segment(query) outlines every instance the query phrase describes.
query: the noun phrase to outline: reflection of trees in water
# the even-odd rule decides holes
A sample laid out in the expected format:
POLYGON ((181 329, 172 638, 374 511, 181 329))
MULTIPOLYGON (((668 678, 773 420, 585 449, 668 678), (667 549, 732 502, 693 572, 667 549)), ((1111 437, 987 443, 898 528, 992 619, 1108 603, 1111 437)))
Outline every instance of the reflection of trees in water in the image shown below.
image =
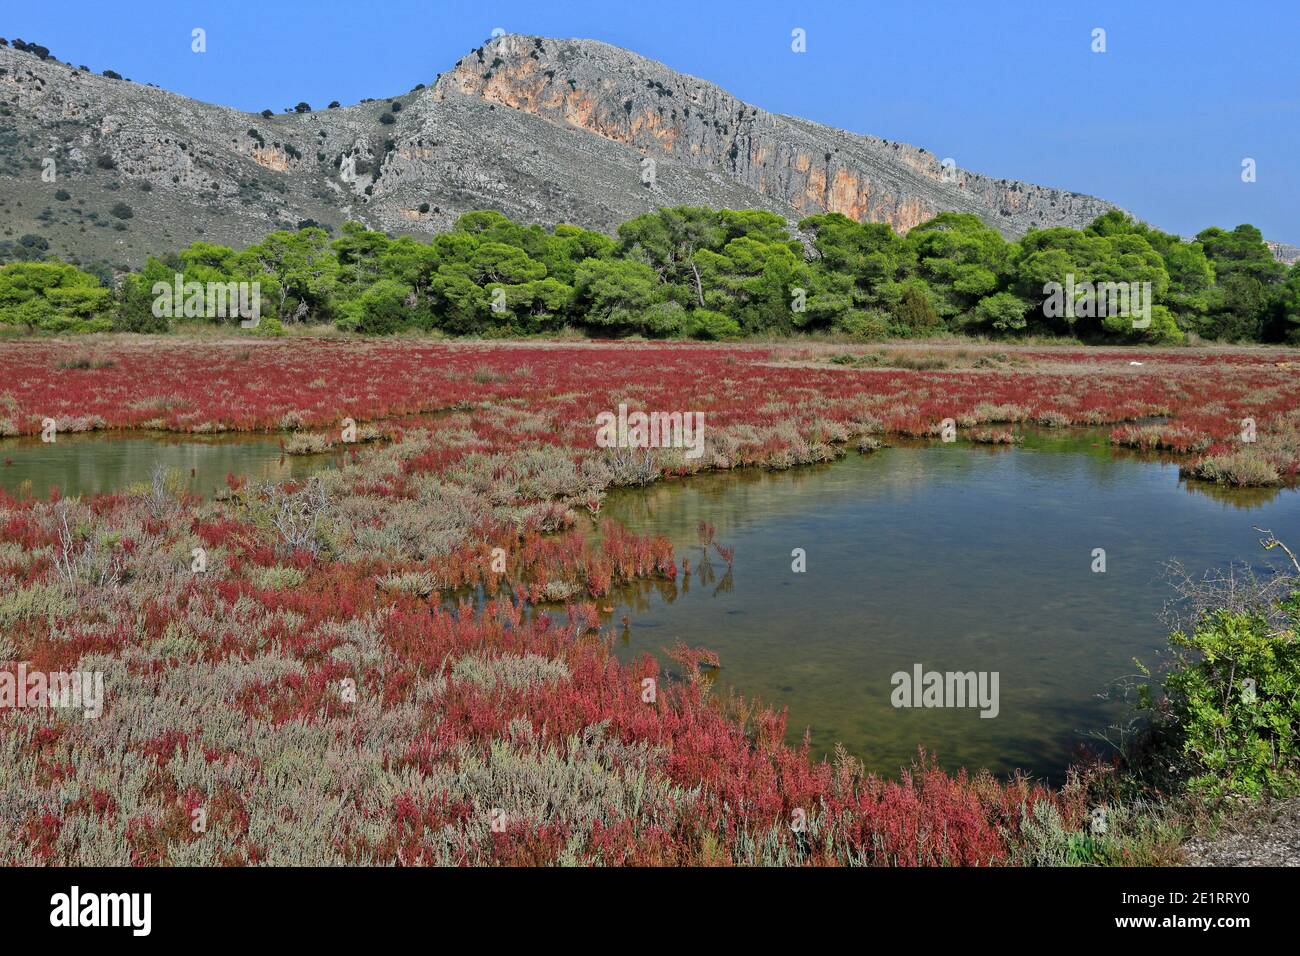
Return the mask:
POLYGON ((227 473, 256 480, 282 480, 304 476, 335 462, 335 456, 309 456, 285 459, 280 449, 278 436, 256 435, 232 435, 214 436, 162 433, 133 433, 133 437, 101 433, 93 434, 61 434, 49 445, 30 437, 0 442, 0 456, 9 462, 0 472, 0 487, 15 489, 25 480, 31 480, 33 492, 43 498, 56 486, 66 496, 123 490, 134 483, 147 482, 157 467, 178 472, 192 492, 207 496, 223 485, 227 473))
POLYGON ((1235 509, 1248 511, 1260 508, 1271 502, 1284 490, 1294 493, 1297 489, 1280 486, 1239 488, 1195 479, 1181 479, 1180 483, 1189 495, 1202 495, 1231 506, 1235 509))
POLYGON ((1064 482, 1085 477, 1103 487, 1120 485, 1133 479, 1135 468, 1174 462, 1169 456, 1111 446, 1108 429, 1018 428, 1026 438, 1024 446, 1008 447, 903 439, 866 457, 853 453, 839 462, 775 471, 748 469, 701 475, 610 493, 602 513, 640 532, 666 534, 679 548, 692 538, 701 519, 716 525, 722 535, 737 534, 778 514, 784 517, 803 508, 821 509, 847 499, 857 502, 903 493, 915 495, 939 477, 964 477, 957 469, 970 464, 1007 473, 1006 482, 1016 481, 1023 472, 1037 481, 1064 482))
MULTIPOLYGON (((725 543, 771 523, 797 522, 806 515, 824 515, 846 501, 868 509, 874 499, 898 498, 886 508, 924 507, 933 486, 1000 488, 1012 493, 1024 487, 1104 487, 1121 494, 1141 474, 1150 479, 1154 456, 1109 446, 1103 433, 1065 435, 1052 431, 1046 437, 1047 447, 1006 448, 916 441, 861 457, 855 454, 838 463, 770 473, 754 469, 706 475, 611 493, 600 518, 612 518, 639 533, 666 535, 674 544, 682 574, 674 581, 654 577, 620 585, 596 603, 603 626, 627 644, 637 621, 653 617, 693 591, 705 600, 731 595, 737 586, 733 571, 711 545, 701 545, 699 523, 715 524, 717 537, 725 543), (1076 446, 1087 440, 1087 450, 1076 446)), ((1187 494, 1204 494, 1240 509, 1262 508, 1280 496, 1279 488, 1236 489, 1198 481, 1183 481, 1187 494)), ((564 621, 563 605, 546 605, 538 611, 564 621)), ((656 631, 649 626, 638 633, 642 639, 656 631)), ((743 537, 742 551, 756 539, 743 537)), ((761 540, 756 545, 760 551, 771 541, 761 540)), ((752 573, 761 580, 761 567, 752 573)), ((598 537, 594 521, 590 532, 598 537)))
POLYGON ((913 488, 926 477, 924 463, 909 456, 883 465, 850 453, 849 461, 803 466, 781 472, 750 468, 661 482, 634 490, 622 489, 611 492, 602 509, 602 518, 611 518, 640 533, 665 534, 678 548, 694 546, 698 524, 703 520, 716 526, 724 538, 769 521, 773 515, 787 516, 792 511, 817 509, 838 499, 858 500, 895 488, 913 488))

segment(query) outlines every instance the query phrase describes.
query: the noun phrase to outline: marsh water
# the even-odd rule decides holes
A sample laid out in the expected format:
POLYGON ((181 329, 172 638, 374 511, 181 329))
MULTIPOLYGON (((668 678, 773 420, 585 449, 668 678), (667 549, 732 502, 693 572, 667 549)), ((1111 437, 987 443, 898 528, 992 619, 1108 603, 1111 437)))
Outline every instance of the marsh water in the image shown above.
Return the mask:
POLYGON ((814 754, 828 754, 839 741, 874 770, 893 775, 923 746, 947 767, 986 767, 1001 774, 1019 769, 1057 781, 1079 746, 1123 717, 1128 707, 1113 696, 1113 682, 1135 673, 1134 656, 1152 666, 1166 643, 1161 611, 1173 596, 1165 566, 1175 559, 1196 575, 1243 561, 1262 569, 1269 562, 1252 524, 1300 541, 1300 494, 1290 490, 1237 494, 1179 480, 1177 466, 1112 451, 1104 432, 1035 434, 1015 448, 932 443, 890 448, 830 464, 786 471, 713 474, 610 495, 602 513, 642 533, 667 534, 694 569, 689 582, 626 590, 613 611, 621 654, 658 653, 678 640, 719 653, 718 688, 788 708, 792 743, 809 728, 814 754), (973 708, 900 708, 891 703, 894 673, 923 671, 999 672, 998 716, 985 719, 973 708), (714 552, 705 566, 697 528, 701 520, 716 527, 716 540, 735 551, 731 568, 714 552), (806 571, 793 571, 795 548, 806 552, 806 571), (1105 572, 1095 571, 1094 549, 1105 549, 1105 572))
MULTIPOLYGON (((788 708, 792 743, 809 728, 814 755, 828 754, 839 741, 873 770, 892 775, 923 746, 948 767, 985 767, 1004 774, 1017 768, 1058 781, 1078 745, 1122 718, 1126 705, 1104 696, 1116 681, 1134 673, 1133 657, 1156 664, 1167 633, 1160 612, 1173 595, 1163 567, 1176 559, 1195 574, 1241 562, 1268 564, 1252 524, 1270 528, 1286 540, 1300 541, 1300 494, 1290 490, 1241 493, 1179 480, 1176 465, 1113 450, 1102 432, 1028 432, 1023 446, 992 448, 967 444, 907 443, 825 465, 774 472, 751 470, 705 475, 610 493, 601 513, 639 532, 667 535, 691 566, 690 578, 623 589, 601 606, 620 655, 658 654, 679 640, 719 653, 716 689, 788 708), (893 676, 920 666, 924 672, 998 672, 998 716, 983 719, 978 708, 901 708, 892 704, 893 676), (735 550, 732 563, 699 547, 699 522, 714 525, 716 542, 735 550), (806 554, 806 570, 794 571, 794 548, 806 554), (1096 571, 1096 549, 1105 549, 1105 572, 1096 571)), ((284 457, 277 436, 194 436, 129 434, 0 441, 0 488, 46 496, 55 485, 66 495, 115 490, 149 479, 158 464, 181 471, 195 492, 207 495, 224 484, 227 473, 264 480, 298 477, 338 460, 334 456, 284 457)))
POLYGON ((282 452, 279 435, 230 433, 209 436, 160 432, 59 434, 54 442, 45 443, 36 437, 0 440, 0 487, 13 494, 24 490, 42 500, 56 487, 64 496, 119 491, 137 483, 148 483, 158 466, 179 473, 191 492, 207 497, 225 486, 227 473, 253 480, 280 481, 302 477, 337 460, 333 455, 287 456, 282 452))

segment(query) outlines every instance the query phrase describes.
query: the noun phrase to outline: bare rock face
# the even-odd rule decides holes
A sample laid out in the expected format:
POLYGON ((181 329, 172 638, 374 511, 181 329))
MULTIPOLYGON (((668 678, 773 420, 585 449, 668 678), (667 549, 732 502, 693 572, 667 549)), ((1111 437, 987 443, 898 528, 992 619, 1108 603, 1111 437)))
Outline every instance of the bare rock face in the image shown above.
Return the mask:
POLYGON ((365 197, 341 180, 338 165, 345 154, 367 152, 378 128, 377 109, 362 108, 266 118, 192 100, 157 88, 91 74, 59 62, 0 47, 0 230, 10 242, 28 233, 49 241, 49 251, 62 257, 138 266, 146 255, 173 250, 198 239, 243 247, 279 227, 294 227, 305 220, 335 224, 360 215, 365 197))
POLYGON ((872 137, 855 135, 792 117, 772 114, 742 102, 715 85, 668 69, 663 65, 601 42, 507 35, 493 40, 460 61, 436 86, 436 95, 447 101, 460 97, 478 98, 633 147, 639 154, 725 175, 800 215, 835 211, 855 219, 884 222, 903 232, 943 211, 972 211, 1008 235, 1021 235, 1031 227, 1084 225, 1113 206, 1094 197, 1008 180, 997 180, 948 165, 924 149, 872 137))
POLYGON ((334 227, 351 218, 393 233, 427 234, 445 229, 464 211, 492 207, 524 222, 570 222, 608 232, 630 217, 668 204, 770 209, 793 222, 815 212, 834 211, 906 230, 944 210, 972 212, 1011 236, 1036 226, 1083 225, 1112 206, 1092 197, 947 168, 925 149, 852 134, 748 106, 718 87, 602 42, 507 35, 469 53, 431 87, 346 108, 263 116, 191 100, 154 87, 95 75, 52 59, 0 47, 0 231, 10 243, 29 233, 49 241, 49 251, 67 258, 130 265, 198 239, 242 247, 272 231, 314 222, 334 227))
POLYGON ((1300 247, 1280 242, 1266 241, 1266 244, 1270 249, 1277 260, 1287 265, 1293 265, 1300 260, 1300 247))

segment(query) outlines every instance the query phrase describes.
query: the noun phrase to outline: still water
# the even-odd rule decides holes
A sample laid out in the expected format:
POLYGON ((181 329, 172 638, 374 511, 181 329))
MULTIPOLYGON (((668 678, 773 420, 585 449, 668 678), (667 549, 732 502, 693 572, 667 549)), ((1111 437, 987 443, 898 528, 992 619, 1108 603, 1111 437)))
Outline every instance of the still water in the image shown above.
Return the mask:
POLYGON ((25 489, 32 495, 44 500, 55 487, 65 496, 120 491, 135 483, 149 482, 157 466, 180 473, 191 492, 207 497, 225 486, 227 473, 257 481, 281 481, 305 476, 337 460, 334 455, 284 456, 278 435, 225 434, 208 436, 188 434, 131 432, 119 435, 108 433, 60 434, 53 443, 43 443, 37 437, 0 440, 0 487, 13 495, 25 489))
MULTIPOLYGON (((611 492, 601 513, 639 532, 666 535, 693 568, 690 578, 623 589, 606 605, 620 655, 658 654, 679 640, 720 654, 715 689, 789 708, 791 743, 809 729, 815 755, 827 754, 840 742, 874 770, 891 776, 923 746, 949 768, 1020 769, 1058 781, 1076 748, 1125 714, 1123 703, 1101 698, 1115 681, 1135 673, 1134 656, 1153 665, 1166 641, 1160 611, 1173 595, 1162 568, 1175 558, 1196 574, 1236 562, 1267 566, 1252 525, 1266 526, 1291 543, 1300 542, 1300 494, 1290 490, 1239 492, 1179 480, 1176 465, 1113 450, 1102 432, 1031 432, 1018 448, 911 442, 830 464, 781 472, 737 471, 611 492), (925 671, 998 672, 998 716, 982 719, 978 709, 896 708, 891 704, 892 674, 925 671), (717 542, 734 550, 733 565, 699 547, 699 522, 715 526, 717 542), (794 548, 806 554, 806 571, 793 571, 794 548), (1096 549, 1105 549, 1105 572, 1094 571, 1096 549)), ((300 477, 339 460, 334 456, 284 457, 274 435, 131 435, 61 435, 53 445, 29 439, 0 441, 0 487, 44 497, 56 486, 66 495, 116 490, 148 480, 158 464, 181 472, 195 493, 211 495, 230 473, 264 481, 300 477)))
POLYGON ((789 708, 791 742, 810 729, 813 752, 826 755, 839 741, 874 770, 892 775, 923 746, 946 766, 1026 771, 1058 781, 1077 747, 1126 713, 1122 702, 1100 698, 1116 680, 1135 673, 1132 658, 1157 664, 1166 633, 1160 611, 1173 596, 1163 567, 1175 558, 1197 574, 1235 562, 1268 565, 1252 524, 1270 528, 1286 540, 1300 543, 1300 494, 1289 490, 1237 495, 1179 480, 1175 465, 1113 452, 1103 434, 1031 434, 1023 447, 994 449, 963 444, 894 447, 827 465, 776 473, 751 471, 709 475, 611 494, 602 512, 641 533, 666 534, 693 566, 689 585, 644 586, 621 594, 612 615, 621 654, 659 653, 679 639, 719 653, 718 687, 789 708), (892 674, 923 670, 999 672, 998 716, 982 719, 977 709, 898 709, 891 704, 892 674), (731 568, 715 552, 705 566, 696 528, 701 520, 716 526, 716 540, 735 551, 731 568), (806 572, 792 571, 796 547, 806 552, 806 572), (1094 572, 1094 549, 1105 549, 1105 572, 1094 572))

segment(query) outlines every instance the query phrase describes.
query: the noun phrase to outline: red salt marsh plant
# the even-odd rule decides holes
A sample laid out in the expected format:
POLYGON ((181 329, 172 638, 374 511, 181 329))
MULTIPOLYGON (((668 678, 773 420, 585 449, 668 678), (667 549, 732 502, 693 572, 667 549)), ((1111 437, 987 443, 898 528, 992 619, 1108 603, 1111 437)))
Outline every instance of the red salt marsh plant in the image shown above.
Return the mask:
POLYGON ((622 403, 648 410, 689 407, 703 413, 710 434, 709 453, 699 462, 668 454, 657 456, 662 470, 682 474, 705 468, 818 460, 825 448, 869 431, 924 435, 949 416, 965 427, 1035 419, 1057 425, 1123 423, 1153 416, 1166 416, 1181 449, 1199 451, 1206 441, 1230 441, 1244 417, 1253 417, 1265 435, 1278 417, 1300 406, 1300 383, 1273 350, 1199 352, 1062 349, 1018 351, 1015 368, 931 370, 866 369, 799 362, 800 349, 788 347, 703 347, 679 344, 531 346, 297 340, 248 346, 244 343, 112 340, 97 348, 102 368, 57 368, 60 362, 76 365, 78 344, 17 342, 0 344, 0 432, 35 434, 46 416, 55 419, 61 431, 142 426, 197 432, 307 428, 333 435, 341 421, 374 422, 453 408, 517 409, 516 420, 481 432, 488 451, 527 437, 593 452, 596 414, 622 403))
MULTIPOLYGON (((713 693, 709 675, 722 663, 700 647, 620 663, 600 627, 600 603, 617 584, 675 581, 685 568, 668 544, 607 523, 595 537, 573 530, 576 509, 596 510, 607 489, 645 478, 748 465, 788 467, 894 430, 922 434, 948 416, 967 429, 1041 419, 1118 424, 1161 415, 1211 455, 1236 448, 1240 417, 1257 419, 1260 446, 1295 473, 1288 428, 1300 386, 1262 360, 1234 357, 1218 365, 1174 353, 1152 353, 1143 373, 1102 354, 1055 352, 1017 368, 932 371, 805 367, 780 348, 447 346, 404 343, 163 344, 149 347, 107 343, 103 368, 56 368, 62 344, 0 344, 0 412, 15 430, 34 434, 42 417, 194 431, 295 427, 327 432, 345 418, 382 427, 391 441, 367 445, 309 482, 268 486, 232 479, 222 500, 202 503, 160 487, 66 502, 0 497, 0 657, 48 669, 104 672, 107 704, 98 720, 66 720, 49 711, 0 711, 0 861, 25 864, 476 863, 985 865, 1031 860, 1086 825, 1084 791, 940 771, 928 757, 894 781, 872 776, 848 756, 814 763, 807 745, 789 746, 784 713, 713 693), (595 414, 618 406, 699 409, 707 422, 706 455, 694 462, 665 449, 630 465, 594 446, 595 414), (193 572, 194 549, 205 552, 205 571, 193 572)), ((705 523, 700 555, 734 558, 705 523)))
MULTIPOLYGON (((104 671, 108 704, 96 721, 68 721, 43 712, 0 712, 5 823, 0 858, 9 863, 237 864, 262 862, 379 863, 996 863, 1010 859, 1016 807, 1060 799, 1043 788, 947 777, 932 767, 894 783, 811 761, 806 748, 786 745, 784 714, 715 700, 701 670, 721 663, 707 649, 667 648, 672 671, 652 659, 618 663, 589 603, 574 604, 563 625, 512 597, 448 606, 440 589, 386 588, 384 580, 421 565, 370 556, 346 561, 349 468, 309 485, 282 485, 282 496, 329 494, 317 549, 291 546, 265 512, 262 491, 245 485, 227 501, 206 504, 182 498, 163 509, 149 492, 100 496, 78 505, 75 521, 86 541, 128 541, 120 580, 85 580, 75 600, 56 568, 63 502, 3 501, 4 598, 0 606, 9 654, 50 669, 78 664, 104 671), (207 571, 191 572, 192 548, 208 549, 207 571)), ((594 593, 610 578, 677 577, 667 545, 607 524, 595 542, 492 523, 491 516, 477 529, 487 540, 443 557, 466 564, 461 580, 491 580, 488 545, 503 541, 513 554, 507 572, 521 578, 573 575, 594 593)))
POLYGON ((969 440, 977 444, 1000 445, 1006 445, 1017 444, 1023 441, 1022 437, 1006 429, 976 429, 969 433, 969 440))

